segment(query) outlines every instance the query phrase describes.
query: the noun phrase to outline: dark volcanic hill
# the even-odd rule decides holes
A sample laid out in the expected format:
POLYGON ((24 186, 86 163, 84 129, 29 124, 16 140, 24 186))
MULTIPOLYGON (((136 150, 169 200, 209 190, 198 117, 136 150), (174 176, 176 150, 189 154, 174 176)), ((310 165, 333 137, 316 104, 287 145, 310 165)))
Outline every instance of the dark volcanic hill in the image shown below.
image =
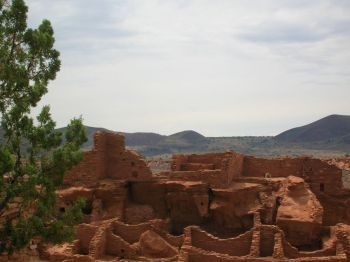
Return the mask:
POLYGON ((189 144, 197 144, 205 141, 206 139, 206 137, 192 130, 187 130, 185 131, 179 132, 171 135, 167 137, 167 140, 176 140, 185 142, 189 144))
POLYGON ((156 144, 157 144, 165 138, 166 136, 161 135, 156 133, 139 132, 135 133, 121 133, 125 135, 126 144, 129 146, 150 146, 156 144))
POLYGON ((331 115, 311 123, 307 125, 291 129, 284 132, 280 134, 275 137, 277 141, 290 142, 305 143, 325 141, 338 141, 341 143, 350 143, 350 116, 344 115, 331 115))

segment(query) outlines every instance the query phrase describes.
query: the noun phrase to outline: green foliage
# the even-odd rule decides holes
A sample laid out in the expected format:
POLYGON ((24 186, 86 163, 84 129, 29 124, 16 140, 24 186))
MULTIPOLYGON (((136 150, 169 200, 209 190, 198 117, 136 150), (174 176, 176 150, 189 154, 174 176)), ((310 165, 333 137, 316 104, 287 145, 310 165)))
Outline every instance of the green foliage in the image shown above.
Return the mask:
POLYGON ((81 160, 82 156, 80 145, 86 141, 86 132, 82 124, 82 118, 73 119, 68 126, 65 135, 65 143, 62 143, 62 133, 55 131, 55 122, 51 119, 50 106, 44 106, 35 121, 31 116, 31 111, 46 93, 49 82, 54 79, 60 68, 59 52, 53 48, 55 40, 53 30, 49 21, 44 20, 37 29, 27 28, 27 15, 28 9, 23 0, 0 0, 0 115, 1 127, 4 132, 4 138, 0 146, 0 254, 4 252, 10 253, 27 245, 31 239, 38 237, 45 241, 57 243, 71 239, 73 234, 73 225, 83 217, 81 211, 85 201, 79 200, 68 210, 63 215, 55 207, 55 191, 62 184, 64 173, 81 160), (22 150, 25 143, 26 151, 22 150))

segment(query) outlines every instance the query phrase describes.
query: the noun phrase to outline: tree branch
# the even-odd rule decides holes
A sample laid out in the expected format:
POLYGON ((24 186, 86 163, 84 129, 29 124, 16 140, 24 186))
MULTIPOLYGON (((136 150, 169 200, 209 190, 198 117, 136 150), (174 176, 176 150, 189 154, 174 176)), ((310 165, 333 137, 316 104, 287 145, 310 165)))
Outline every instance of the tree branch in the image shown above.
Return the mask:
POLYGON ((14 52, 16 44, 15 43, 17 35, 17 32, 14 32, 12 37, 12 41, 11 48, 9 56, 7 60, 7 64, 8 62, 9 64, 12 59, 14 52))

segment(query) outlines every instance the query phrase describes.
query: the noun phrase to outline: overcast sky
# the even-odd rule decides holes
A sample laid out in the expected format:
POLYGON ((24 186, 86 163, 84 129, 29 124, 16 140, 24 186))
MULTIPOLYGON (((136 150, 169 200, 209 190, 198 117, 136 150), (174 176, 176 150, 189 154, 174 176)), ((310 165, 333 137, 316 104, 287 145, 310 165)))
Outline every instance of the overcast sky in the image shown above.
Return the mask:
POLYGON ((57 49, 61 52, 62 68, 55 81, 51 83, 42 104, 51 104, 53 116, 59 126, 65 126, 72 117, 82 115, 86 125, 102 127, 126 132, 150 131, 165 134, 192 129, 207 136, 274 135, 289 128, 306 124, 330 114, 350 114, 350 0, 145 0, 28 0, 29 10, 29 25, 36 27, 44 17, 52 22, 55 32, 57 49))

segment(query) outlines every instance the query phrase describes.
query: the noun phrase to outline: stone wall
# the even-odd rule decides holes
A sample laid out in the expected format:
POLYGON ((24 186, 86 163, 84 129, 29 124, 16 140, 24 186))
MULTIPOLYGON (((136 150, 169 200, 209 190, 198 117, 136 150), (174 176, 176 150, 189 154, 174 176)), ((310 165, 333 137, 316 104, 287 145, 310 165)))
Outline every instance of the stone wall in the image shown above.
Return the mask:
POLYGON ((232 153, 228 159, 227 157, 227 162, 225 167, 223 168, 224 170, 228 175, 227 177, 228 179, 227 183, 230 184, 231 184, 233 179, 241 177, 243 172, 244 156, 240 154, 232 152, 232 153))
POLYGON ((342 170, 337 167, 338 166, 328 164, 328 163, 319 159, 306 159, 303 164, 304 174, 305 180, 309 183, 312 190, 314 192, 317 194, 317 192, 323 192, 327 194, 336 194, 343 189, 342 176, 342 170))
POLYGON ((137 180, 149 179, 151 176, 151 172, 146 163, 136 152, 125 149, 125 139, 123 135, 110 132, 97 132, 94 136, 94 146, 92 150, 84 152, 84 156, 82 161, 65 174, 64 184, 67 186, 79 185, 83 184, 89 186, 95 185, 97 183, 102 179, 110 178, 111 179, 139 181, 137 180))
POLYGON ((294 176, 303 176, 302 164, 304 160, 303 158, 294 158, 272 159, 268 159, 258 158, 251 156, 245 156, 243 166, 243 175, 249 177, 265 177, 266 174, 268 174, 272 177, 285 177, 293 175, 294 176))
POLYGON ((77 226, 76 231, 76 238, 79 239, 79 254, 89 255, 90 242, 96 233, 98 228, 99 227, 91 225, 87 224, 81 224, 77 226))
POLYGON ((190 227, 185 229, 185 240, 181 255, 182 261, 267 261, 288 261, 301 262, 330 261, 345 262, 347 259, 343 251, 339 252, 335 250, 342 250, 336 237, 323 249, 310 252, 301 252, 289 244, 285 238, 282 230, 275 226, 269 225, 260 225, 255 227, 250 231, 236 238, 226 239, 220 239, 212 236, 196 227, 190 227))
POLYGON ((160 183, 156 181, 146 181, 142 182, 134 182, 130 184, 130 195, 133 201, 139 204, 152 206, 155 213, 156 217, 161 218, 166 218, 168 215, 168 210, 166 200, 167 189, 165 183, 160 183))
POLYGON ((201 181, 209 184, 210 187, 220 187, 227 184, 228 178, 226 174, 221 170, 215 169, 217 170, 209 170, 187 171, 177 171, 169 172, 168 175, 169 179, 173 180, 182 181, 201 181))
POLYGON ((306 157, 296 158, 288 158, 266 159, 249 156, 245 156, 243 166, 243 175, 246 177, 281 177, 296 176, 304 178, 310 185, 312 190, 315 192, 320 192, 333 193, 343 189, 342 180, 342 170, 337 167, 319 159, 315 159, 306 157))
POLYGON ((249 254, 252 240, 252 231, 249 231, 235 238, 221 239, 217 238, 210 234, 209 234, 197 227, 191 227, 191 245, 195 247, 214 252, 223 254, 227 254, 231 256, 245 256, 249 254))
POLYGON ((135 258, 136 256, 136 250, 131 247, 131 245, 122 238, 120 236, 116 235, 110 231, 108 231, 107 235, 106 254, 113 256, 116 256, 123 259, 124 258, 135 258))
POLYGON ((201 181, 207 183, 212 187, 225 187, 229 186, 233 179, 241 176, 243 167, 243 155, 229 151, 231 152, 219 153, 210 153, 198 155, 199 154, 183 155, 174 155, 172 159, 171 172, 165 172, 162 174, 174 180, 193 181, 201 181))
POLYGON ((112 224, 112 232, 116 235, 120 236, 121 237, 130 244, 132 244, 136 243, 139 239, 142 233, 148 230, 154 229, 155 228, 161 231, 162 230, 166 230, 170 228, 170 227, 167 223, 162 220, 153 220, 148 222, 134 225, 126 224, 119 221, 114 221, 112 224))

